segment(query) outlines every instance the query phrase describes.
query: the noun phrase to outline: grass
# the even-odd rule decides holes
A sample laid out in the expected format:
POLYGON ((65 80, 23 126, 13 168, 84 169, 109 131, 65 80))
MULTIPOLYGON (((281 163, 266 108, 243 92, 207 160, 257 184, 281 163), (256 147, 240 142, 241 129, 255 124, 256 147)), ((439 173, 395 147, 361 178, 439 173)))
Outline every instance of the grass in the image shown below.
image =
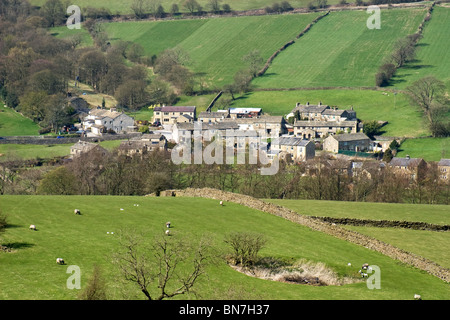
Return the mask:
MULTIPOLYGON (((232 286, 243 292, 239 293, 255 299, 281 300, 320 299, 346 300, 361 299, 412 300, 415 293, 420 292, 423 299, 448 299, 450 292, 448 284, 424 272, 397 262, 381 254, 290 222, 284 219, 231 203, 219 208, 215 200, 187 198, 119 197, 107 196, 2 196, 0 207, 3 213, 7 214, 10 225, 2 236, 2 243, 10 245, 16 250, 12 253, 0 253, 1 292, 0 300, 57 299, 75 299, 78 291, 66 289, 66 282, 69 276, 66 272, 67 267, 55 264, 56 257, 63 257, 68 265, 78 265, 82 273, 82 289, 92 273, 94 263, 99 264, 108 287, 109 298, 122 299, 118 270, 111 262, 111 254, 117 249, 119 232, 123 228, 133 228, 146 231, 150 236, 164 232, 164 223, 169 219, 173 226, 173 236, 188 234, 199 237, 207 229, 218 253, 225 252, 223 237, 230 232, 247 230, 250 224, 252 231, 266 235, 269 243, 261 252, 261 256, 295 260, 305 259, 314 262, 321 262, 342 276, 356 275, 361 265, 366 262, 379 266, 382 271, 381 290, 368 290, 364 282, 341 286, 331 286, 317 287, 282 283, 257 279, 244 275, 227 266, 223 261, 207 269, 208 278, 200 282, 197 291, 201 298, 222 299, 232 286), (29 224, 36 224, 38 232, 28 230, 29 224), (73 208, 80 208, 82 215, 73 215, 73 208), (346 266, 351 261, 352 267, 346 266), (106 234, 112 231, 116 234, 106 234)), ((178 298, 187 299, 196 299, 192 294, 178 298)), ((135 289, 137 299, 144 299, 142 295, 135 289)))
MULTIPOLYGON (((70 147, 74 144, 72 143, 68 144, 41 145, 27 144, 0 144, 0 154, 3 154, 0 158, 0 162, 5 160, 12 159, 17 159, 28 160, 40 158, 41 159, 50 159, 56 157, 62 157, 70 155, 70 147)), ((103 141, 98 143, 103 147, 110 150, 119 145, 121 140, 114 140, 112 141, 103 141)))
POLYGON ((450 213, 448 210, 448 206, 442 205, 412 204, 378 203, 358 202, 331 201, 301 200, 287 200, 269 199, 265 201, 284 206, 301 214, 312 216, 343 218, 368 219, 373 220, 389 220, 408 221, 423 222, 442 225, 450 225, 450 213))
POLYGON ((59 27, 54 27, 49 29, 50 34, 51 34, 57 38, 63 38, 61 39, 69 38, 76 35, 81 35, 81 42, 79 46, 80 47, 89 47, 93 45, 93 40, 91 36, 88 31, 81 27, 81 29, 70 29, 66 26, 57 26, 59 27))
POLYGON ((405 136, 412 137, 425 136, 430 134, 425 126, 421 110, 417 107, 410 105, 405 95, 400 93, 396 95, 388 91, 382 91, 351 89, 345 90, 334 89, 330 90, 306 90, 284 91, 255 91, 247 94, 233 101, 232 107, 261 107, 265 113, 276 115, 286 115, 294 108, 297 102, 316 104, 320 102, 332 106, 336 106, 340 109, 345 109, 353 107, 357 114, 358 118, 364 121, 377 120, 389 121, 388 124, 382 128, 383 135, 390 136, 405 136))
POLYGON ((403 142, 397 155, 397 157, 404 157, 409 154, 413 158, 422 158, 427 161, 438 161, 444 158, 450 158, 450 137, 445 138, 435 138, 413 139, 407 139, 403 142))
POLYGON ((171 21, 157 21, 108 23, 104 25, 105 29, 112 41, 123 40, 133 41, 141 44, 149 55, 157 54, 166 49, 176 47, 181 48, 187 52, 191 60, 188 67, 201 76, 204 83, 210 87, 220 86, 232 82, 234 74, 239 70, 248 67, 241 58, 256 48, 264 59, 268 59, 273 53, 303 30, 306 25, 319 15, 318 13, 303 14, 217 18, 171 21))
POLYGON ((382 62, 392 51, 392 45, 398 39, 414 32, 425 15, 425 9, 397 9, 393 10, 381 9, 381 29, 367 29, 366 23, 368 16, 366 11, 350 11, 332 12, 312 27, 310 31, 279 55, 273 62, 264 76, 257 78, 253 81, 254 85, 260 88, 289 88, 343 86, 353 87, 368 86, 375 87, 375 75, 382 62))
POLYGON ((39 132, 40 127, 30 119, 25 117, 21 114, 10 108, 4 106, 4 105, 0 100, 0 136, 8 136, 31 135, 39 135, 38 130, 39 132))
POLYGON ((387 243, 389 243, 404 250, 414 253, 431 260, 446 268, 450 268, 450 250, 443 250, 443 248, 450 248, 450 232, 437 232, 418 230, 412 230, 393 228, 382 228, 358 227, 348 226, 348 228, 375 238, 387 243))
POLYGON ((416 59, 410 63, 399 69, 393 79, 395 87, 403 88, 415 81, 425 76, 432 75, 446 83, 450 90, 450 43, 448 40, 448 35, 450 32, 450 7, 435 6, 432 14, 432 18, 425 26, 423 34, 423 38, 419 41, 417 52, 416 59))
MULTIPOLYGON (((96 1, 82 0, 78 0, 77 5, 82 9, 89 6, 99 8, 104 7, 109 8, 112 14, 120 13, 121 14, 132 14, 130 7, 132 3, 132 0, 102 0, 96 1)), ((280 3, 282 1, 274 0, 254 0, 250 1, 232 0, 225 0, 220 4, 229 4, 233 10, 250 10, 263 8, 271 5, 276 2, 280 3)), ((184 1, 168 0, 161 0, 160 2, 163 6, 166 12, 170 12, 171 5, 175 3, 179 5, 180 12, 188 12, 183 6, 184 1)), ((309 0, 290 0, 289 2, 292 7, 299 8, 308 6, 309 0)), ((45 3, 46 0, 30 0, 30 4, 41 6, 45 3)), ((208 0, 198 0, 197 2, 206 10, 208 10, 208 0)), ((329 0, 327 4, 337 4, 338 0, 329 0)))

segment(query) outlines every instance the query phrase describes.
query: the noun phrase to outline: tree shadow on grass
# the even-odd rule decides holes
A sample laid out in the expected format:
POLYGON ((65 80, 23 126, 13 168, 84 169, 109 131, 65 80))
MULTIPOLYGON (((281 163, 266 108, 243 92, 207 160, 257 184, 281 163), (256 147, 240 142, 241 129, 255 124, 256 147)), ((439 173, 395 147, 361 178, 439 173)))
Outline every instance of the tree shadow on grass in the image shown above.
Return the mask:
POLYGON ((34 244, 25 242, 14 242, 10 243, 0 244, 0 251, 9 252, 13 252, 21 249, 25 249, 30 248, 34 246, 34 244))

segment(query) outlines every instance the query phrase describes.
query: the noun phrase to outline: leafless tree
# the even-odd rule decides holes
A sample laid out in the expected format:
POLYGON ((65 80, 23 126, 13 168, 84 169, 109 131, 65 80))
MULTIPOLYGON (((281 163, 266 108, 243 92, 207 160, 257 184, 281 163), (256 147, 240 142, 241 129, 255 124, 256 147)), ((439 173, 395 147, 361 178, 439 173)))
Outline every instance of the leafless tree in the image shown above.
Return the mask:
POLYGON ((204 236, 197 244, 192 240, 179 234, 172 236, 157 236, 150 244, 143 235, 136 232, 125 231, 121 236, 120 251, 114 255, 114 263, 118 266, 126 280, 136 284, 148 300, 161 300, 192 292, 194 287, 198 282, 201 277, 205 275, 207 265, 213 261, 213 257, 209 240, 204 236))

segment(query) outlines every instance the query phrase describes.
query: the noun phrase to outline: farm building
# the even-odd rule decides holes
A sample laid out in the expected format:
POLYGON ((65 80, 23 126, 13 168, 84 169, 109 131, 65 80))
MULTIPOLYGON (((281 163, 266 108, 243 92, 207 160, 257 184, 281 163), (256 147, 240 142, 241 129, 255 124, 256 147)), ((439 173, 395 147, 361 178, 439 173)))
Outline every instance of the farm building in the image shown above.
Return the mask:
POLYGON ((324 140, 323 146, 323 150, 335 153, 337 153, 340 151, 353 151, 360 152, 369 151, 371 146, 371 142, 370 138, 363 133, 346 133, 342 134, 331 135, 324 140))

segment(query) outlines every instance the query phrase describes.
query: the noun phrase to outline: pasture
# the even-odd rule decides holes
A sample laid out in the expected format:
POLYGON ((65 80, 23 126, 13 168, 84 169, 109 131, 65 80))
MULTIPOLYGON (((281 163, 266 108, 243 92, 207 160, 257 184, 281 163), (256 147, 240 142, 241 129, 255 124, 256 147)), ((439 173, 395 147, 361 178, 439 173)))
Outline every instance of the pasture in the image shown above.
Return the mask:
POLYGON ((117 250, 121 229, 132 229, 146 232, 150 237, 163 233, 166 221, 171 221, 173 236, 190 235, 194 237, 209 234, 217 254, 222 258, 227 249, 223 241, 225 235, 233 231, 246 231, 250 225, 252 231, 263 234, 269 239, 266 247, 260 252, 261 256, 294 261, 301 259, 324 263, 340 276, 358 276, 358 270, 364 262, 379 266, 381 271, 381 290, 369 290, 365 282, 339 286, 310 286, 257 279, 240 273, 231 268, 220 258, 218 263, 207 268, 208 277, 199 282, 196 296, 191 294, 179 297, 179 299, 239 299, 243 297, 254 299, 295 300, 374 300, 412 300, 415 293, 421 293, 423 300, 438 299, 448 299, 450 292, 448 284, 424 272, 393 260, 376 252, 290 222, 279 217, 228 202, 221 208, 215 200, 192 198, 171 198, 94 196, 1 196, 0 209, 8 216, 9 226, 1 236, 1 244, 10 246, 13 252, 0 252, 0 286, 0 299, 7 300, 21 299, 62 300, 76 299, 78 291, 66 288, 66 281, 70 275, 66 273, 68 265, 78 265, 82 271, 81 287, 85 286, 92 273, 94 264, 98 264, 106 281, 109 299, 145 299, 138 289, 121 285, 120 274, 115 265, 111 263, 112 253, 117 250), (65 258, 66 265, 57 265, 55 261, 57 257, 65 258), (36 224, 37 231, 28 230, 29 224, 36 224), (74 207, 81 210, 81 215, 73 214, 74 207), (231 288, 235 288, 233 294, 229 296, 231 288))
POLYGON ((3 102, 0 101, 0 136, 8 136, 31 135, 38 135, 40 127, 30 119, 25 117, 21 114, 10 108, 4 106, 3 102))
POLYGON ((263 76, 255 79, 252 83, 259 88, 287 88, 348 86, 346 87, 375 86, 375 75, 379 67, 393 50, 393 45, 396 40, 409 34, 414 33, 425 15, 425 9, 397 9, 393 10, 381 9, 381 29, 367 29, 366 22, 369 16, 366 11, 348 11, 332 12, 326 17, 317 23, 302 37, 278 56, 263 76))
POLYGON ((446 83, 448 88, 450 88, 450 43, 447 38, 450 32, 450 7, 446 7, 436 6, 433 11, 431 20, 425 24, 423 37, 418 44, 417 54, 415 60, 407 64, 402 68, 399 69, 393 79, 393 85, 399 88, 403 88, 409 85, 413 82, 425 76, 432 75, 446 83))
POLYGON ((438 161, 441 159, 446 158, 446 159, 450 158, 450 136, 445 138, 434 138, 412 139, 407 139, 402 143, 397 156, 400 157, 404 157, 408 155, 413 158, 422 158, 426 160, 433 161, 438 161))
MULTIPOLYGON (((134 1, 128 0, 123 1, 119 0, 100 0, 96 1, 82 0, 78 0, 77 5, 82 9, 88 7, 100 8, 105 7, 109 9, 112 14, 132 14, 131 5, 134 1)), ((240 11, 245 10, 252 10, 264 8, 271 5, 276 2, 280 3, 283 1, 269 0, 254 0, 250 1, 230 0, 223 0, 220 5, 229 4, 232 10, 240 11)), ((183 5, 185 1, 179 0, 160 0, 159 3, 161 3, 165 10, 165 12, 169 12, 173 4, 178 4, 180 12, 188 13, 188 11, 183 5)), ((289 2, 293 8, 304 8, 308 6, 309 0, 290 0, 289 2)), ((197 0, 204 10, 209 10, 208 4, 209 0, 197 0)), ((45 0, 30 0, 29 2, 34 5, 41 6, 47 1, 45 0)), ((327 4, 336 4, 340 1, 334 0, 329 0, 327 4)))
POLYGON ((166 49, 177 47, 182 49, 190 56, 191 63, 187 66, 196 73, 204 84, 211 88, 218 87, 231 82, 236 72, 249 66, 241 59, 253 50, 258 50, 264 60, 268 59, 274 52, 287 42, 295 38, 319 13, 261 16, 215 18, 190 20, 168 21, 117 22, 104 24, 104 28, 112 41, 123 40, 131 41, 141 44, 144 48, 147 55, 157 54, 166 49))

